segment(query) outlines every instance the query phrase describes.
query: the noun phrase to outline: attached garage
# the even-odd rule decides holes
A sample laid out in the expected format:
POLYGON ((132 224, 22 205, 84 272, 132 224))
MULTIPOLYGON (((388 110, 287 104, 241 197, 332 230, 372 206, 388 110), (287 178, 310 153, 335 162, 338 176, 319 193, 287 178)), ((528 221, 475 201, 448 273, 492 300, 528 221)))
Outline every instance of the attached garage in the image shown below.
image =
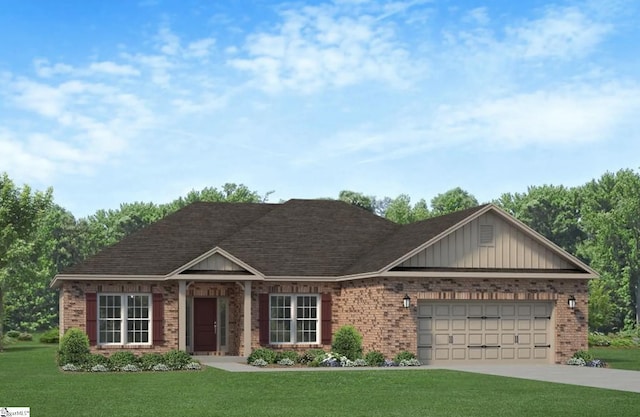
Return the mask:
POLYGON ((422 300, 418 302, 418 355, 420 360, 429 364, 460 363, 495 361, 521 363, 549 363, 553 361, 553 302, 438 302, 422 300))

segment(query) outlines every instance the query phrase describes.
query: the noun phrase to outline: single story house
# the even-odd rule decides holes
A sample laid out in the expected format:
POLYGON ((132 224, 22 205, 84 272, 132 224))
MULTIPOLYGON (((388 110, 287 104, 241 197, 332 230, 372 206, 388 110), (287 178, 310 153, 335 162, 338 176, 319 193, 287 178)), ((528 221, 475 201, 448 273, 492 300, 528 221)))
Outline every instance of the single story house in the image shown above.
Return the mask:
POLYGON ((587 349, 588 281, 598 275, 588 266, 496 206, 488 204, 401 226, 343 201, 297 199, 280 204, 225 203, 193 203, 55 276, 51 285, 60 290, 60 331, 78 327, 88 334, 93 351, 107 354, 121 349, 142 353, 179 349, 201 354, 246 356, 257 347, 304 350, 315 348, 330 349, 333 332, 343 325, 354 325, 363 336, 364 351, 378 350, 390 358, 404 349, 416 353, 425 364, 498 361, 502 362, 563 363, 578 350, 587 349))

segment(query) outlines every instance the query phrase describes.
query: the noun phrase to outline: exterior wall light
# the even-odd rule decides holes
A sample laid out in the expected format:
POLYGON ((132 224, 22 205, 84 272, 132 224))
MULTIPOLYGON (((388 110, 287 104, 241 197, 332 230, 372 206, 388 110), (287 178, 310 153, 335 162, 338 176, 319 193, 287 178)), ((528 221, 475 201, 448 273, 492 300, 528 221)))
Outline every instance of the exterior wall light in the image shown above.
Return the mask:
POLYGON ((403 307, 406 309, 410 307, 411 298, 410 298, 408 294, 406 294, 403 299, 403 307))
POLYGON ((573 310, 576 306, 576 298, 572 295, 570 295, 568 299, 568 307, 573 310))

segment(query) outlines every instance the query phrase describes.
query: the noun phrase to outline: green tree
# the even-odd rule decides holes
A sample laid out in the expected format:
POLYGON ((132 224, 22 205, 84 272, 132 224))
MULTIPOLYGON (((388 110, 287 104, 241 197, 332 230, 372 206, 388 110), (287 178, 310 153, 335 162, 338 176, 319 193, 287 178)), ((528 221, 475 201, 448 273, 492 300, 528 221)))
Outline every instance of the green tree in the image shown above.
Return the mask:
POLYGON ((613 316, 612 327, 626 327, 637 326, 640 321, 638 303, 640 296, 640 176, 632 170, 622 170, 615 173, 605 173, 600 179, 591 181, 582 187, 580 223, 588 237, 578 248, 579 253, 600 273, 602 284, 602 292, 609 295, 613 316))
POLYGON ((14 291, 16 287, 28 285, 38 278, 36 243, 37 228, 48 210, 52 204, 52 190, 50 189, 45 192, 33 191, 26 185, 20 188, 15 185, 5 172, 0 178, 0 351, 2 347, 1 343, 3 334, 5 297, 8 291, 14 291))
POLYGON ((375 212, 375 203, 376 199, 372 196, 367 196, 362 193, 346 190, 342 190, 344 191, 340 191, 338 199, 347 203, 364 209, 371 212, 375 212))
POLYGON ((438 216, 469 208, 476 206, 479 204, 476 198, 472 195, 459 187, 457 187, 443 193, 439 194, 431 199, 432 216, 438 216))

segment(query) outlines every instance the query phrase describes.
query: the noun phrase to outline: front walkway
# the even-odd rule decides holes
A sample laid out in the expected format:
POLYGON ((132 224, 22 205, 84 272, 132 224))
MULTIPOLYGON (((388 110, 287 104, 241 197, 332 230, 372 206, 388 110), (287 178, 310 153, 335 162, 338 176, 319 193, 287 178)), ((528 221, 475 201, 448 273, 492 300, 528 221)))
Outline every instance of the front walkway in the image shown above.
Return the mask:
POLYGON ((415 367, 380 367, 376 368, 366 367, 344 368, 311 367, 293 368, 284 367, 280 368, 260 368, 246 364, 246 357, 216 356, 193 356, 205 365, 231 372, 284 372, 307 371, 346 371, 369 370, 394 371, 408 371, 438 369, 443 369, 492 375, 575 385, 640 393, 640 372, 605 368, 596 368, 562 365, 499 365, 494 364, 486 365, 425 366, 415 367))

